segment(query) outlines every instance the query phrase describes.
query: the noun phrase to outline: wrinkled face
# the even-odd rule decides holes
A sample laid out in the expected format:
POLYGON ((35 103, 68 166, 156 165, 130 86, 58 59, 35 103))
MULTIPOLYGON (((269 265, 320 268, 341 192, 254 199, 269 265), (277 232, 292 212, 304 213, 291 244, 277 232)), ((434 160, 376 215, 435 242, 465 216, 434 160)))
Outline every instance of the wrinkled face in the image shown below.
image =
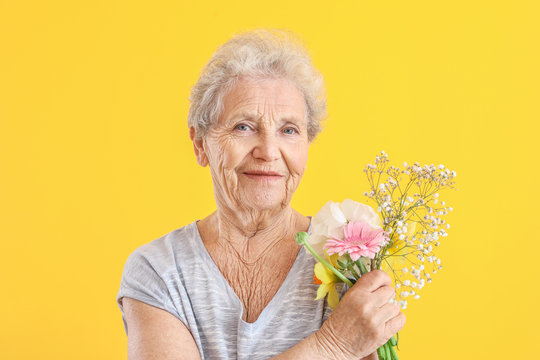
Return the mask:
POLYGON ((242 79, 224 96, 224 109, 216 125, 212 127, 202 141, 203 152, 198 155, 199 163, 204 166, 209 163, 213 180, 216 199, 219 203, 233 209, 271 210, 286 207, 298 185, 307 164, 309 142, 307 132, 307 121, 304 117, 304 96, 290 81, 283 79, 272 79, 256 80, 242 79))

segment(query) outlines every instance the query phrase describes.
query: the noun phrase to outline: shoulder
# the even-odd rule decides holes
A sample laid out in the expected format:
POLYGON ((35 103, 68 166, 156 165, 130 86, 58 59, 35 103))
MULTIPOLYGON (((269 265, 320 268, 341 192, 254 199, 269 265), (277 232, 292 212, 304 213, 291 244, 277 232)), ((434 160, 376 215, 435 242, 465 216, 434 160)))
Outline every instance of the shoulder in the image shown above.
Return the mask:
POLYGON ((153 268, 158 274, 163 274, 175 268, 180 258, 184 257, 189 258, 195 250, 194 245, 196 235, 194 227, 194 222, 174 230, 134 249, 127 258, 125 267, 128 271, 131 268, 136 268, 140 270, 144 268, 153 268))
POLYGON ((195 237, 197 233, 193 231, 196 226, 194 222, 168 233, 138 247, 129 254, 123 268, 120 289, 117 298, 125 295, 129 296, 138 293, 142 298, 147 299, 169 296, 183 290, 184 278, 190 276, 190 271, 200 255, 197 250, 195 237))
POLYGON ((194 242, 192 238, 193 234, 191 227, 192 223, 168 233, 150 242, 140 246, 130 253, 125 263, 123 271, 119 290, 117 294, 117 302, 122 312, 127 334, 127 328, 123 308, 122 297, 128 297, 167 311, 187 324, 181 303, 182 295, 182 267, 189 268, 192 261, 189 258, 194 250, 192 245, 194 242))

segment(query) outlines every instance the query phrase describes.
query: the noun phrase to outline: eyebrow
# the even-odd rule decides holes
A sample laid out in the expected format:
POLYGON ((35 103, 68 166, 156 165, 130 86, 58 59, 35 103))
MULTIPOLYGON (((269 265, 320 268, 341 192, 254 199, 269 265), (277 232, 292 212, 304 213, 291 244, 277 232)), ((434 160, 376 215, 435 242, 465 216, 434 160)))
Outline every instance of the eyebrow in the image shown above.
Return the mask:
MULTIPOLYGON (((246 119, 250 120, 258 118, 259 115, 257 113, 244 111, 239 113, 238 113, 231 117, 229 121, 233 121, 241 118, 242 119, 246 119)), ((288 122, 301 124, 301 120, 297 117, 296 116, 286 115, 280 119, 281 124, 282 123, 286 123, 288 122)))

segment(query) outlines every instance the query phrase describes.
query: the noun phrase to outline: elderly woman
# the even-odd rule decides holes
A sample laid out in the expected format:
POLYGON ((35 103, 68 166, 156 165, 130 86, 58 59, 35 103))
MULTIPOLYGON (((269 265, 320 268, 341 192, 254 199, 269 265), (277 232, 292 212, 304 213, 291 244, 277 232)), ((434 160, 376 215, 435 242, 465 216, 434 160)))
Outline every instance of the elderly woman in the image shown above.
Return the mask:
POLYGON ((376 349, 404 326, 405 319, 398 306, 388 301, 396 295, 388 275, 378 269, 364 276, 344 296, 333 313, 325 301, 315 301, 317 285, 313 283, 314 258, 295 242, 294 235, 300 231, 309 232, 311 219, 294 210, 289 204, 306 168, 309 146, 320 130, 320 121, 326 113, 324 85, 321 75, 315 70, 305 49, 295 37, 284 31, 257 30, 237 35, 218 49, 203 71, 192 91, 188 125, 197 161, 203 167, 209 166, 213 182, 217 209, 205 218, 192 222, 136 249, 127 260, 117 298, 128 337, 128 359, 377 359, 376 349))

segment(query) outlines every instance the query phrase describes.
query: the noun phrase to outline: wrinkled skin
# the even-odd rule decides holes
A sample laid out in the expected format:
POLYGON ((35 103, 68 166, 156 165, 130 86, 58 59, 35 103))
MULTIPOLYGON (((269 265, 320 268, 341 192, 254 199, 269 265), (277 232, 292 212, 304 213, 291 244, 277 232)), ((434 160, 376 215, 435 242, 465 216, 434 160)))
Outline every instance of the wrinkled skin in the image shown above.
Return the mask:
POLYGON ((224 98, 224 110, 217 124, 211 128, 204 138, 201 151, 196 150, 199 163, 203 166, 210 165, 216 199, 220 211, 229 212, 228 216, 237 217, 236 221, 247 225, 257 223, 276 216, 288 207, 292 196, 302 178, 307 162, 309 143, 307 133, 307 122, 304 118, 304 99, 302 93, 289 81, 282 79, 266 79, 261 81, 249 80, 241 80, 224 98), (275 180, 252 180, 244 173, 257 170, 279 173, 282 177, 275 180))
POLYGON ((281 221, 280 227, 286 227, 294 211, 290 208, 290 201, 305 171, 308 155, 309 142, 307 134, 307 121, 304 117, 304 99, 302 93, 289 81, 282 79, 249 80, 245 79, 238 82, 224 98, 224 110, 218 121, 202 139, 195 139, 194 129, 190 129, 198 162, 202 166, 210 166, 219 218, 224 222, 232 225, 245 236, 252 237, 259 230, 281 221), (281 175, 265 179, 261 175, 255 179, 247 174, 258 171, 271 172, 281 175))
POLYGON ((307 121, 304 117, 304 96, 290 81, 281 79, 248 80, 243 78, 224 97, 224 109, 217 123, 202 137, 198 138, 193 127, 190 132, 199 165, 210 167, 217 207, 217 211, 197 223, 206 247, 218 267, 243 303, 245 320, 255 320, 279 288, 295 259, 299 249, 294 240, 295 232, 308 230, 310 220, 290 207, 290 201, 305 171, 310 143, 307 134, 307 121), (255 175, 260 171, 276 175, 268 177, 255 175))

